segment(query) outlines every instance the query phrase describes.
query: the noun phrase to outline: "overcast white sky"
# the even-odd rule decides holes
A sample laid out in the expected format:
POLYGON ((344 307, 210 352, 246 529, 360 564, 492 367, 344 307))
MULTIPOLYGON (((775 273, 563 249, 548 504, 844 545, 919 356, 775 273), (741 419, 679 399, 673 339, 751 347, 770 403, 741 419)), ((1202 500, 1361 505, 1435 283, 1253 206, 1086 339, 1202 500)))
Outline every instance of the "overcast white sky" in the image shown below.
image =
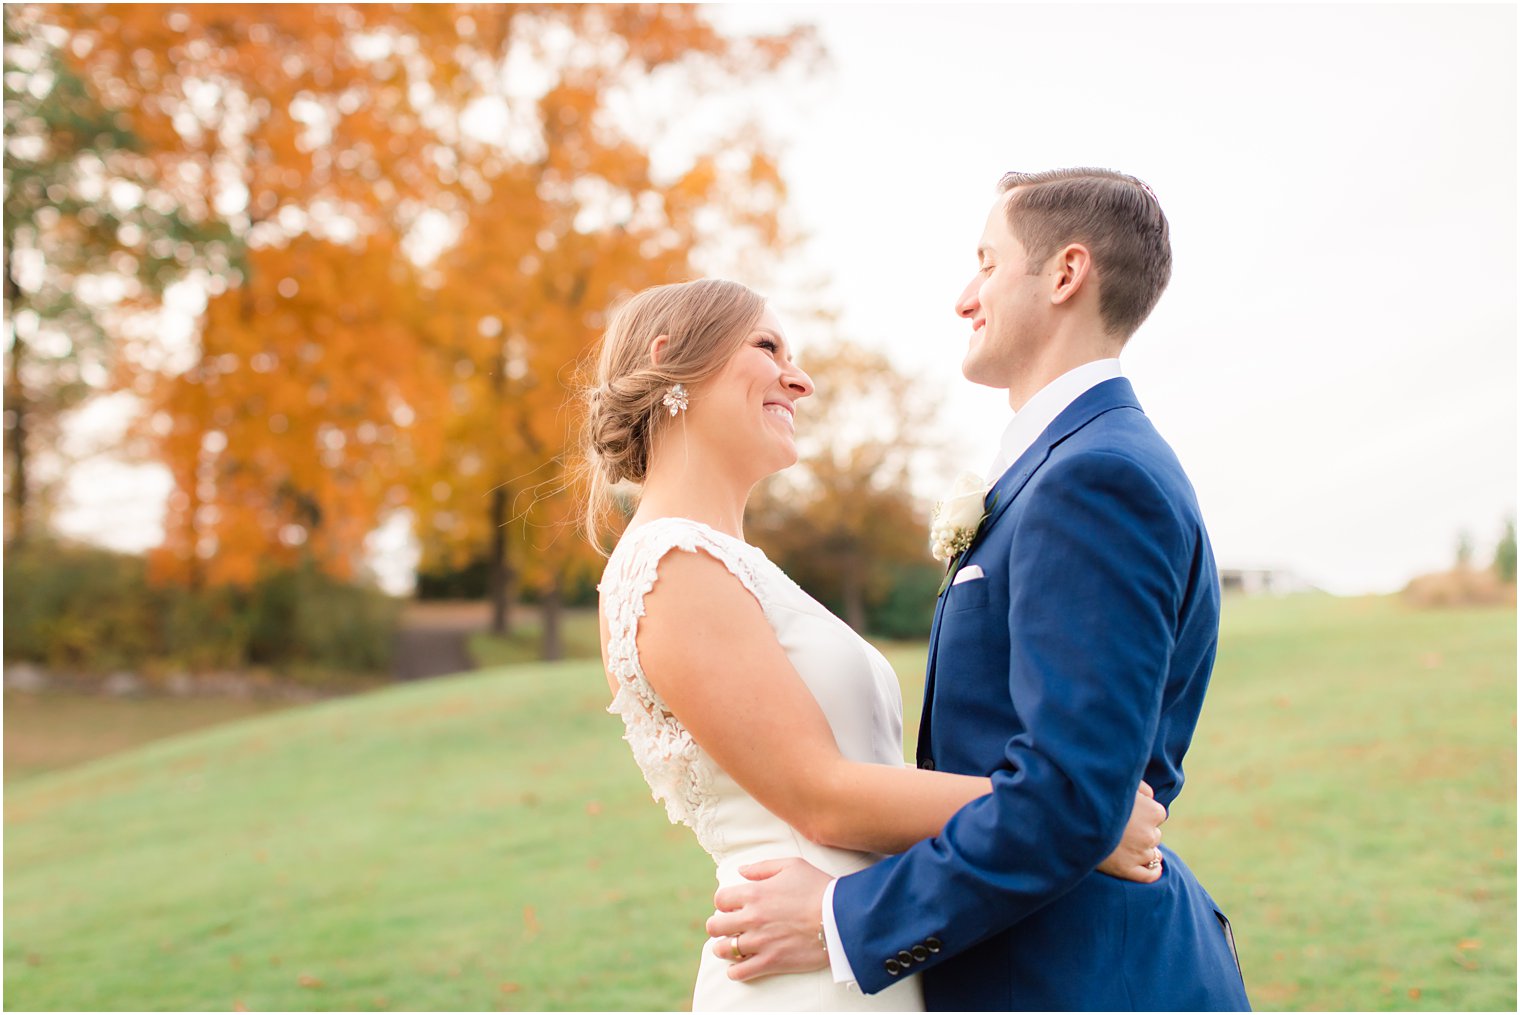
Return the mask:
POLYGON ((1122 358, 1144 407, 1176 449, 1196 485, 1222 566, 1282 566, 1337 592, 1394 590, 1416 573, 1450 565, 1459 529, 1469 528, 1485 554, 1516 503, 1516 17, 1513 6, 911 6, 727 7, 720 17, 746 27, 810 20, 819 26, 833 66, 799 101, 792 95, 770 111, 790 142, 784 165, 798 215, 813 235, 804 270, 826 272, 847 334, 884 348, 945 392, 945 417, 969 468, 985 468, 1009 414, 1002 393, 973 387, 958 374, 969 328, 952 314, 952 302, 974 269, 974 248, 1000 173, 1084 164, 1119 168, 1149 181, 1171 219, 1175 264, 1172 286, 1122 358))
MULTIPOLYGON (((1122 358, 1143 405, 1178 452, 1197 488, 1221 566, 1281 566, 1336 592, 1392 591, 1416 573, 1449 565, 1460 529, 1470 530, 1485 555, 1516 501, 1516 14, 1514 6, 1341 6, 1129 5, 871 6, 732 5, 713 11, 720 25, 749 30, 806 21, 818 24, 832 66, 801 88, 776 88, 765 111, 785 147, 783 162, 797 218, 812 237, 770 292, 783 315, 805 284, 823 276, 846 335, 883 349, 941 391, 958 467, 984 469, 1009 414, 1002 393, 973 387, 958 375, 968 331, 951 304, 974 268, 974 247, 1000 173, 1086 164, 1118 168, 1148 180, 1171 218, 1175 263, 1172 286, 1122 358)), ((78 531, 132 533, 153 525, 155 480, 137 477, 134 498, 90 494, 121 487, 83 469, 64 523, 78 531)))

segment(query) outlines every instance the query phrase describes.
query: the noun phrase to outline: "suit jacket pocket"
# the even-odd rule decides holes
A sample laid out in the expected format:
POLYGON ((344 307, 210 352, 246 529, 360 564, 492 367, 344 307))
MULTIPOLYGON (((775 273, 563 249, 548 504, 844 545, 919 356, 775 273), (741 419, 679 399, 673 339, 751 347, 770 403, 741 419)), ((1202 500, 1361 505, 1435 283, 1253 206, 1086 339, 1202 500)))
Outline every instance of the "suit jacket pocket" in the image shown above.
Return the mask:
POLYGON ((989 599, 988 591, 989 581, 986 577, 950 586, 946 591, 947 598, 945 608, 946 612, 956 612, 985 606, 989 599))

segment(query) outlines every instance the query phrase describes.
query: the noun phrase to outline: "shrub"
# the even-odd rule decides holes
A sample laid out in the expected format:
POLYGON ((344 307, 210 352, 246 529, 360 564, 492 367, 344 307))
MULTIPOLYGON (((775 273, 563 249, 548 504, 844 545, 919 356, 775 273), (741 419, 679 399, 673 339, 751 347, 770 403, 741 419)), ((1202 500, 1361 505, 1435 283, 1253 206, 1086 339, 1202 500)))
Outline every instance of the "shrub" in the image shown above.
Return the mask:
POLYGON ((348 672, 374 672, 389 669, 400 603, 377 591, 336 582, 307 563, 295 569, 268 573, 253 587, 247 612, 249 626, 248 657, 251 663, 274 666, 284 663, 306 663, 348 672))
POLYGON ((868 606, 868 626, 872 634, 895 640, 923 639, 929 635, 932 624, 938 587, 943 577, 943 566, 927 561, 923 563, 895 565, 891 570, 890 588, 881 600, 868 606))
POLYGON ((1496 548, 1494 564, 1494 570, 1501 582, 1512 585, 1516 583, 1517 553, 1516 526, 1515 519, 1511 517, 1506 519, 1503 533, 1496 548))
POLYGON ((96 548, 31 541, 6 552, 4 566, 4 623, 7 655, 36 661, 61 670, 91 669, 103 671, 139 665, 155 651, 154 600, 147 594, 144 560, 96 548))
POLYGON ((389 668, 400 604, 377 590, 340 583, 308 564, 264 574, 250 589, 227 587, 196 591, 149 584, 143 558, 96 548, 40 540, 8 551, 4 561, 6 657, 36 661, 56 670, 96 675, 123 668, 146 669, 182 668, 197 671, 263 667, 308 683, 342 675, 383 673, 389 668))

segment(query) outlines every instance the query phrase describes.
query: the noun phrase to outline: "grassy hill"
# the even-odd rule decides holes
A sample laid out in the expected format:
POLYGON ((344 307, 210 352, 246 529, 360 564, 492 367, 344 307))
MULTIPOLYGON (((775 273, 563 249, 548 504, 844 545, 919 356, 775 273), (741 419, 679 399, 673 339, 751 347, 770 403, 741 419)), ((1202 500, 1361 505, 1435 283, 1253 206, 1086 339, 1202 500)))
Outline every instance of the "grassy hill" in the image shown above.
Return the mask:
MULTIPOLYGON (((7 788, 5 842, 5 993, 9 1009, 660 1009, 686 1006, 712 887, 710 866, 685 829, 668 825, 629 758, 597 663, 514 666, 334 701, 189 734, 7 788)), ((1513 1009, 1515 1005, 1515 616, 1513 609, 1411 612, 1391 599, 1229 600, 1221 660, 1188 768, 1190 781, 1165 832, 1234 919, 1252 999, 1262 1008, 1513 1009)), ((917 702, 923 646, 893 649, 908 701, 917 702)))

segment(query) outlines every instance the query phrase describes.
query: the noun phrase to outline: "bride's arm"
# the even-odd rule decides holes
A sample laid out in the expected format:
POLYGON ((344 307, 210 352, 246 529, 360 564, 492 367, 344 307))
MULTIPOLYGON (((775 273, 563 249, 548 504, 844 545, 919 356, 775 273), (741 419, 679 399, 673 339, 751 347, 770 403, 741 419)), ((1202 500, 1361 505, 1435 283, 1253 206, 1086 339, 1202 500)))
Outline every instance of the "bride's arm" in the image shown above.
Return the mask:
POLYGON ((989 779, 850 761, 841 756, 825 716, 779 644, 757 601, 723 565, 705 554, 675 551, 664 557, 654 589, 644 599, 645 614, 638 626, 637 647, 645 676, 707 754, 761 804, 815 842, 856 849, 895 853, 940 831, 951 816, 965 804, 991 791, 989 779))
MULTIPOLYGON (((644 600, 645 614, 638 627, 637 646, 645 675, 701 747, 755 799, 813 841, 832 846, 880 852, 900 852, 919 840, 938 834, 960 807, 990 791, 990 779, 903 767, 853 762, 842 757, 824 714, 787 657, 754 597, 717 561, 702 553, 670 552, 661 564, 658 583, 644 600)), ((1133 857, 1099 869, 1143 881, 1148 874, 1132 872, 1133 857)), ((1147 852, 1154 842, 1130 842, 1130 853, 1147 852)), ((1136 834, 1159 836, 1153 824, 1136 834)))

